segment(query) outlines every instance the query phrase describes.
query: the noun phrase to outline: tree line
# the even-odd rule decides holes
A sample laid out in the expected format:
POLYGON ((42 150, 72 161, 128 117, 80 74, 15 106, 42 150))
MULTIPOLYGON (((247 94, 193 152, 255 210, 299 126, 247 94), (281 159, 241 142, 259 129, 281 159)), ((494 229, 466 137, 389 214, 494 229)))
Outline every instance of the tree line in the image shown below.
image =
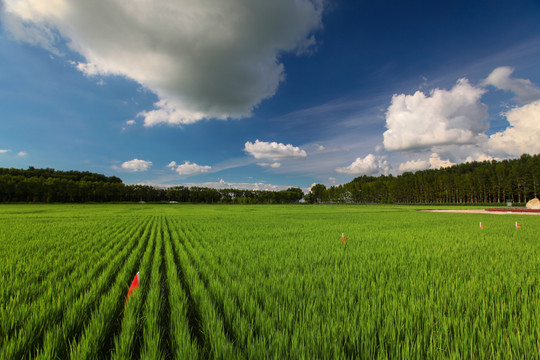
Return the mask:
POLYGON ((540 179, 540 155, 523 154, 519 159, 465 163, 445 168, 404 173, 398 176, 389 175, 357 177, 347 184, 328 187, 322 184, 313 185, 309 193, 304 195, 301 189, 295 188, 279 191, 244 190, 177 186, 166 188, 161 188, 145 185, 125 185, 120 178, 87 172, 29 168, 25 170, 0 168, 0 202, 68 202, 72 203, 93 202, 173 202, 196 203, 273 204, 297 203, 303 199, 309 203, 361 203, 444 204, 505 203, 509 201, 515 203, 524 203, 537 196, 540 179))
POLYGON ((0 175, 21 176, 27 178, 54 178, 77 181, 95 182, 118 183, 123 183, 120 178, 113 176, 108 177, 104 175, 86 171, 82 172, 78 171, 61 171, 49 168, 41 169, 37 169, 33 167, 29 167, 28 169, 0 168, 0 175))
POLYGON ((306 196, 306 201, 310 203, 410 203, 427 204, 440 204, 444 203, 461 204, 488 203, 524 203, 537 196, 540 179, 540 155, 531 155, 525 154, 517 159, 497 161, 493 160, 489 161, 465 163, 435 170, 426 170, 413 172, 406 172, 398 176, 382 175, 378 177, 368 176, 358 177, 348 183, 328 188, 321 184, 314 185, 306 196))
POLYGON ((117 177, 108 177, 104 175, 89 172, 69 171, 57 171, 53 169, 36 169, 31 167, 25 170, 0 168, 0 202, 80 203, 89 202, 176 202, 199 203, 241 203, 245 204, 272 203, 286 204, 298 202, 303 196, 303 191, 298 188, 291 188, 281 191, 267 191, 224 189, 217 189, 201 187, 190 187, 178 186, 167 188, 161 188, 145 185, 126 185, 117 177))

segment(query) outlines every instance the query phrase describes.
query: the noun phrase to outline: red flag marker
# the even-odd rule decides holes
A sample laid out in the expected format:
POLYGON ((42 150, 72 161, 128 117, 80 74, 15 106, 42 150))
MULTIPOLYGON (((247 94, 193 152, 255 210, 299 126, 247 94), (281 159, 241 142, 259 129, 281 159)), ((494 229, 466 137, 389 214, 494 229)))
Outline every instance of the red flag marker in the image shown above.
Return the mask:
POLYGON ((483 229, 483 226, 481 221, 480 224, 480 229, 483 229))
POLYGON ((521 228, 521 226, 516 220, 515 224, 516 228, 521 228))
POLYGON ((128 292, 127 294, 126 301, 127 302, 129 298, 136 290, 139 284, 139 272, 137 272, 132 282, 128 292))
POLYGON ((345 242, 345 237, 343 232, 342 234, 342 240, 344 244, 345 242))

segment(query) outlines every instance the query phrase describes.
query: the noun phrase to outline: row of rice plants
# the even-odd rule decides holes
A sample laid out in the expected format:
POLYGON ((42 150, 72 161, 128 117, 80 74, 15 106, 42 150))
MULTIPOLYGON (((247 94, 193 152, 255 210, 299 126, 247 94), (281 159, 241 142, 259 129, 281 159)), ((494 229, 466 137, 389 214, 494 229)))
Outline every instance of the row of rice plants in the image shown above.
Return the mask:
MULTIPOLYGON (((58 328, 60 323, 70 314, 77 304, 86 304, 91 305, 99 295, 99 291, 108 286, 109 280, 114 273, 114 264, 119 265, 129 254, 130 248, 139 240, 133 236, 129 245, 123 240, 123 251, 117 254, 111 251, 109 255, 98 263, 94 263, 85 276, 75 280, 71 284, 67 284, 65 292, 55 294, 49 289, 49 296, 40 298, 34 303, 20 305, 21 313, 26 313, 21 327, 10 336, 6 336, 2 348, 2 354, 18 358, 24 355, 34 354, 36 350, 48 337, 47 330, 52 327, 58 328), (98 277, 99 281, 95 282, 88 275, 97 275, 105 265, 110 265, 106 268, 104 276, 98 277), (94 288, 98 283, 98 290, 89 295, 88 288, 94 288), (114 260, 110 262, 113 256, 114 260)), ((84 313, 75 312, 74 317, 77 321, 84 319, 84 313)), ((59 329, 58 333, 65 334, 67 329, 59 329)), ((14 323, 21 323, 21 321, 14 320, 14 323)), ((83 264, 87 260, 80 259, 83 264)), ((54 238, 48 240, 54 242, 54 238)))
MULTIPOLYGON (((122 242, 114 242, 109 240, 132 227, 118 227, 117 229, 107 228, 112 234, 107 234, 100 231, 90 238, 72 238, 71 244, 77 244, 81 247, 74 249, 70 248, 50 253, 48 257, 55 257, 50 266, 50 271, 42 281, 36 281, 23 277, 17 280, 17 284, 28 284, 29 290, 22 295, 19 291, 4 302, 5 306, 0 313, 1 338, 9 337, 27 323, 29 315, 41 313, 43 309, 62 311, 63 305, 70 302, 72 298, 78 296, 84 285, 77 289, 76 285, 81 277, 94 276, 100 272, 105 263, 105 257, 106 253, 115 254, 120 247, 126 244, 122 242), (94 266, 98 263, 102 266, 94 266)), ((56 242, 58 238, 48 238, 52 242, 56 242)), ((60 247, 64 244, 63 240, 58 242, 60 247)), ((41 259, 41 260, 46 264, 47 259, 41 259)), ((51 315, 53 319, 59 315, 51 315)))
POLYGON ((171 235, 173 247, 173 251, 179 265, 183 280, 192 300, 189 311, 193 313, 187 315, 200 319, 191 331, 197 339, 200 355, 204 358, 237 358, 238 354, 230 338, 226 333, 222 317, 213 304, 211 296, 208 290, 205 286, 197 269, 192 262, 186 250, 186 240, 185 235, 178 231, 174 226, 171 230, 171 235))
MULTIPOLYGON (((10 230, 5 235, 0 248, 6 250, 3 264, 1 265, 6 282, 6 286, 2 288, 1 297, 2 303, 17 301, 26 302, 35 301, 40 294, 46 290, 48 286, 42 286, 44 282, 48 282, 52 279, 57 279, 61 272, 73 269, 74 259, 68 256, 75 248, 79 254, 95 246, 95 238, 81 244, 71 241, 76 236, 80 236, 79 230, 75 231, 66 224, 50 226, 28 226, 27 221, 16 221, 6 224, 5 228, 10 230), (18 237, 20 241, 9 241, 18 237), (36 262, 36 256, 42 261, 36 262), (31 267, 33 271, 26 271, 31 267)), ((93 228, 91 224, 84 224, 85 229, 93 228)))
POLYGON ((197 322, 199 319, 196 314, 198 310, 194 309, 193 300, 190 293, 186 295, 187 284, 182 272, 177 263, 177 258, 173 252, 171 231, 169 222, 166 219, 163 227, 164 231, 165 265, 167 281, 166 286, 168 286, 169 329, 168 329, 171 353, 171 357, 178 359, 195 359, 199 357, 199 347, 202 348, 204 344, 202 340, 197 339, 202 337, 202 333, 198 329, 199 324, 197 322))
POLYGON ((194 232, 191 228, 181 227, 184 232, 183 241, 184 248, 188 257, 197 271, 201 280, 208 292, 210 299, 218 314, 222 317, 224 332, 229 341, 234 344, 239 355, 245 352, 247 346, 253 346, 254 338, 247 333, 253 330, 240 315, 228 288, 229 283, 222 283, 218 277, 214 276, 211 266, 201 259, 204 251, 200 245, 202 241, 200 233, 194 232))
MULTIPOLYGON (((185 247, 190 257, 193 261, 212 297, 214 303, 222 315, 226 330, 230 332, 236 346, 243 357, 251 358, 263 356, 273 357, 277 349, 272 342, 276 337, 273 318, 268 316, 259 308, 255 299, 251 297, 250 289, 239 283, 237 279, 230 277, 232 261, 217 263, 216 258, 216 252, 211 243, 207 231, 200 229, 194 229, 191 224, 181 223, 175 225, 184 232, 185 247)), ((230 254, 232 260, 235 254, 230 254)))
POLYGON ((70 345, 70 358, 75 359, 81 359, 98 358, 106 356, 108 357, 114 345, 113 341, 121 322, 122 311, 127 290, 126 285, 130 283, 133 277, 140 265, 143 254, 152 247, 147 247, 150 236, 155 230, 155 221, 150 221, 141 238, 138 239, 138 246, 119 263, 114 267, 114 271, 111 275, 111 279, 115 282, 107 288, 99 289, 96 293, 99 297, 99 305, 91 314, 86 322, 82 336, 70 345))
POLYGON ((150 280, 147 297, 144 306, 143 342, 141 345, 141 358, 146 359, 160 359, 164 354, 161 353, 161 343, 169 339, 161 339, 161 323, 160 319, 162 302, 161 295, 161 289, 164 285, 162 282, 162 277, 160 273, 162 260, 163 239, 162 234, 161 221, 156 221, 157 228, 155 228, 156 244, 151 267, 150 280))
POLYGON ((152 269, 151 264, 156 245, 156 240, 157 234, 155 221, 150 235, 150 239, 148 243, 139 268, 139 286, 137 290, 129 299, 124 308, 124 314, 121 324, 121 332, 115 339, 115 350, 113 356, 116 359, 127 359, 132 358, 137 354, 140 347, 143 315, 142 310, 148 291, 149 282, 152 269))
MULTIPOLYGON (((80 277, 67 284, 65 290, 57 293, 52 304, 43 303, 42 306, 29 311, 31 318, 19 333, 24 336, 10 338, 10 346, 4 346, 2 350, 6 353, 18 354, 22 352, 27 355, 34 354, 37 350, 42 354, 55 354, 58 350, 61 355, 69 348, 69 344, 83 328, 85 322, 97 304, 102 292, 112 284, 116 270, 129 256, 131 252, 140 241, 140 235, 142 229, 133 228, 128 230, 117 239, 108 237, 110 243, 120 243, 114 247, 101 259, 95 262, 90 262, 86 259, 81 259, 80 266, 87 270, 80 273, 80 277), (27 334, 31 334, 31 342, 27 342, 27 334)), ((81 239, 72 239, 75 243, 81 239)))
MULTIPOLYGON (((147 240, 147 234, 149 226, 148 222, 143 222, 139 226, 132 229, 126 234, 121 235, 130 241, 117 252, 112 252, 100 262, 98 267, 93 269, 84 277, 81 278, 77 286, 82 289, 81 294, 74 298, 72 302, 65 307, 63 318, 58 320, 54 327, 46 333, 42 349, 41 348, 37 358, 66 357, 70 349, 70 344, 76 342, 80 337, 84 329, 85 324, 88 322, 99 303, 102 294, 108 290, 115 279, 115 275, 132 253, 137 251, 142 247, 146 246, 147 240)), ((109 241, 115 242, 116 238, 109 241)))
MULTIPOLYGON (((250 322, 259 322, 260 326, 256 328, 267 343, 267 347, 250 348, 250 354, 261 356, 272 354, 278 357, 291 355, 292 330, 287 327, 293 328, 293 310, 299 305, 296 293, 283 294, 283 281, 280 285, 280 290, 274 295, 264 290, 268 285, 267 273, 282 263, 280 258, 271 256, 280 252, 279 248, 288 250, 286 256, 292 256, 287 239, 291 237, 279 235, 290 231, 285 223, 278 229, 274 228, 270 232, 266 227, 260 234, 257 229, 252 227, 254 218, 246 223, 251 229, 246 231, 238 226, 241 221, 235 224, 237 230, 229 240, 219 250, 215 249, 214 254, 220 254, 220 265, 223 269, 222 273, 227 273, 241 282, 235 287, 239 298, 245 301, 250 305, 238 304, 238 308, 248 308, 246 314, 250 322), (291 294, 294 306, 281 306, 278 296, 289 297, 291 294), (250 282, 250 278, 260 276, 261 269, 264 275, 261 283, 254 287, 250 282), (274 249, 268 249, 260 250, 269 236, 274 245, 274 249), (259 288, 263 294, 255 299, 249 294, 246 298, 246 289, 248 293, 259 292, 259 288), (257 258, 262 254, 270 255, 270 259, 266 258, 257 258), (236 259, 246 259, 245 260, 234 265, 236 259), (227 251, 228 248, 232 249, 232 253, 227 251)), ((227 229, 209 227, 205 226, 196 242, 205 243, 211 246, 212 242, 218 242, 224 233, 228 233, 227 229)), ((301 277, 304 275, 297 272, 293 274, 286 272, 282 275, 289 279, 291 275, 301 277)), ((208 260, 206 264, 201 264, 201 269, 211 268, 212 260, 208 260)), ((297 234, 296 241, 303 242, 301 234, 297 234)), ((230 289, 230 281, 226 281, 226 287, 230 289)), ((203 254, 209 254, 210 250, 205 252, 198 249, 203 254)))
MULTIPOLYGON (((248 222, 248 235, 230 239, 242 246, 244 250, 240 252, 238 257, 242 258, 243 273, 252 275, 245 277, 244 284, 253 291, 260 307, 273 319, 272 326, 268 331, 273 335, 272 349, 280 358, 292 355, 334 357, 339 355, 324 347, 327 343, 339 349, 339 336, 332 335, 331 321, 326 321, 322 324, 314 324, 317 317, 328 317, 329 312, 328 305, 336 302, 334 298, 327 299, 329 291, 333 290, 333 284, 327 285, 321 279, 332 281, 334 275, 333 250, 338 249, 341 256, 342 245, 337 232, 327 237, 317 238, 321 230, 319 226, 303 228, 295 226, 292 219, 279 225, 267 220, 263 229, 253 228, 248 222), (312 345, 307 343, 313 339, 312 345), (318 274, 323 274, 319 279, 318 274)), ((237 276, 242 276, 240 272, 237 276)))

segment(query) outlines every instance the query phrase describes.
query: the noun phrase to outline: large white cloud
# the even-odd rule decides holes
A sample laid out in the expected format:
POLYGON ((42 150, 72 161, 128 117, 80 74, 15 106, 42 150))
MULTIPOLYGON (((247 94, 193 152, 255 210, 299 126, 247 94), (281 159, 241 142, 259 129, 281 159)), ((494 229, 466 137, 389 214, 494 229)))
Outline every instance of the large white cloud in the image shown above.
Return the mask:
POLYGON ((163 123, 174 124, 187 124, 206 118, 237 118, 250 116, 254 107, 264 99, 273 96, 285 75, 283 64, 279 60, 280 53, 309 51, 315 44, 313 33, 322 27, 323 0, 208 0, 202 1, 180 0, 130 1, 124 0, 5 0, 4 25, 16 38, 57 52, 60 37, 68 40, 68 46, 85 59, 76 65, 78 69, 89 76, 100 75, 120 75, 135 80, 159 96, 155 109, 139 113, 147 126, 163 123))
POLYGON ((173 161, 167 165, 169 167, 175 171, 180 175, 192 175, 196 174, 205 173, 211 170, 212 168, 211 166, 201 165, 187 161, 180 165, 178 165, 173 161))
POLYGON ((435 89, 427 96, 419 90, 413 95, 393 95, 391 104, 386 113, 386 126, 388 130, 383 133, 385 149, 391 151, 429 148, 436 145, 467 144, 475 143, 484 137, 483 132, 488 129, 486 107, 480 100, 486 90, 470 85, 467 79, 460 79, 451 90, 435 89))
MULTIPOLYGON (((513 69, 508 67, 498 67, 480 85, 472 86, 466 79, 462 79, 450 90, 435 89, 427 95, 419 91, 412 95, 394 95, 386 114, 387 130, 384 134, 384 149, 391 151, 407 151, 405 155, 408 160, 400 163, 396 168, 401 172, 429 169, 438 169, 465 162, 497 160, 517 157, 524 153, 535 154, 540 153, 540 90, 529 80, 511 78, 513 69), (503 130, 488 136, 487 107, 481 101, 482 95, 489 90, 488 85, 516 93, 515 100, 527 104, 514 107, 503 114, 508 122, 508 126, 503 130)), ((383 171, 376 156, 368 156, 364 158, 359 158, 349 166, 335 169, 339 172, 349 174, 377 174, 383 171)), ((386 156, 395 157, 387 152, 386 156)))
POLYGON ((306 151, 290 144, 286 145, 282 143, 272 142, 268 142, 260 141, 257 139, 254 143, 246 141, 244 151, 252 155, 256 159, 262 159, 277 160, 289 158, 302 158, 307 156, 306 151))
POLYGON ((382 173, 386 173, 389 169, 388 163, 384 158, 379 156, 374 156, 373 154, 369 154, 363 158, 358 158, 352 163, 346 167, 339 167, 335 169, 338 173, 350 174, 353 175, 376 175, 382 173))
POLYGON ((513 73, 514 69, 510 67, 497 67, 484 81, 483 84, 487 85, 491 85, 499 89, 512 92, 516 94, 515 99, 523 103, 526 103, 540 99, 540 88, 537 88, 529 79, 511 78, 511 74, 513 73))
POLYGON ((122 163, 121 167, 126 170, 134 172, 141 171, 146 171, 152 166, 152 162, 150 161, 142 160, 135 158, 135 159, 122 163))
POLYGON ((502 156, 518 156, 525 153, 532 154, 536 154, 540 153, 540 100, 509 110, 505 115, 510 125, 504 130, 491 135, 486 145, 488 152, 502 156))

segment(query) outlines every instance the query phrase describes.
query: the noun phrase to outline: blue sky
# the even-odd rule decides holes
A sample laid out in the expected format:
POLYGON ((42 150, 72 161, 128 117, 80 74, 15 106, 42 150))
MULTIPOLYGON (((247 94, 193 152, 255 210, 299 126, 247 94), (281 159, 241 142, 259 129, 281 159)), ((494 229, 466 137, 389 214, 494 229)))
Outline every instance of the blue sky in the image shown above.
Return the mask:
POLYGON ((307 189, 314 183, 342 184, 362 175, 397 174, 476 160, 515 158, 523 153, 540 154, 540 5, 539 1, 363 1, 286 0, 266 1, 241 0, 193 2, 186 0, 161 0, 152 2, 59 0, 3 0, 0 40, 0 167, 33 167, 88 171, 118 176, 127 184, 184 185, 262 189, 279 189, 295 186, 307 189))

